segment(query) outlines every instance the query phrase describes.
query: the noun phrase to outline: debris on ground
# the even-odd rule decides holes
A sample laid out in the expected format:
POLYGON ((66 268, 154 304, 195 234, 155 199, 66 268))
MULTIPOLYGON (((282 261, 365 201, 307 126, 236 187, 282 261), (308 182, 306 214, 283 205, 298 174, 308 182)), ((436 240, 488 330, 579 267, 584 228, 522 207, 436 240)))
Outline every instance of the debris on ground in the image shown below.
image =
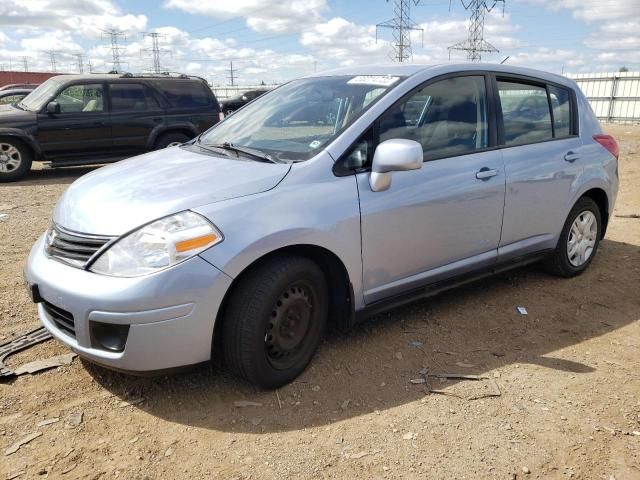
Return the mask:
POLYGON ((41 327, 26 333, 15 337, 11 340, 0 345, 0 377, 11 377, 15 375, 15 372, 4 365, 6 358, 12 355, 35 345, 51 339, 52 335, 43 327, 41 327))
POLYGON ((41 360, 37 360, 20 366, 14 370, 14 373, 17 377, 26 373, 33 374, 45 370, 57 367, 71 364, 73 360, 77 355, 74 353, 69 353, 67 354, 60 355, 41 360))
POLYGON ((521 315, 528 315, 527 309, 525 307, 521 306, 520 306, 515 310, 521 315))
POLYGON ((73 427, 78 426, 82 424, 84 415, 83 412, 74 412, 70 414, 69 414, 67 418, 67 423, 68 425, 73 427))
POLYGON ((640 214, 616 214, 615 216, 619 218, 625 218, 636 219, 640 219, 640 214))
POLYGON ((59 422, 59 417, 56 417, 47 419, 41 421, 36 424, 37 427, 41 427, 49 425, 55 423, 59 422))
POLYGON ((42 432, 35 432, 24 437, 17 441, 5 450, 5 456, 11 455, 19 450, 22 446, 27 444, 39 437, 42 436, 42 432))

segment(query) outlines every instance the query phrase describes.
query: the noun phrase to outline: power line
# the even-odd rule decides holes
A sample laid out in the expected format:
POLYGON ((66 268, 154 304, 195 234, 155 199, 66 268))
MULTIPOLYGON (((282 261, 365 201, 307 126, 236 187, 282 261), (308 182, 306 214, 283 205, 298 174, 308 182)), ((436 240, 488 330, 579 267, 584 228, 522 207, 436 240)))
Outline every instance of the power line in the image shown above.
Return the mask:
POLYGON ((102 38, 108 37, 110 40, 110 46, 112 54, 112 70, 118 72, 122 70, 122 67, 120 57, 120 52, 122 49, 118 43, 120 36, 124 40, 126 40, 125 32, 120 30, 112 29, 102 30, 102 38))
POLYGON ((484 39, 484 30, 485 14, 492 11, 498 3, 502 3, 503 13, 506 0, 493 0, 490 6, 486 0, 471 0, 467 3, 463 0, 460 2, 466 10, 471 12, 468 38, 449 47, 449 56, 452 50, 466 51, 468 59, 473 62, 477 62, 481 61, 481 55, 483 52, 492 53, 496 53, 500 51, 490 43, 484 39))
POLYGON ((161 55, 165 53, 170 53, 170 50, 165 49, 161 49, 159 45, 159 40, 166 37, 166 35, 163 35, 156 32, 143 32, 143 38, 151 38, 151 47, 149 48, 142 49, 141 52, 151 52, 153 60, 153 64, 152 69, 154 73, 160 73, 163 69, 161 65, 161 55))
POLYGON ((392 30, 393 42, 393 54, 392 59, 402 62, 412 59, 411 36, 411 31, 420 31, 422 34, 422 41, 424 41, 424 30, 417 25, 410 17, 410 7, 412 2, 416 7, 421 0, 394 0, 394 18, 376 25, 376 43, 378 39, 378 28, 388 28, 392 30))

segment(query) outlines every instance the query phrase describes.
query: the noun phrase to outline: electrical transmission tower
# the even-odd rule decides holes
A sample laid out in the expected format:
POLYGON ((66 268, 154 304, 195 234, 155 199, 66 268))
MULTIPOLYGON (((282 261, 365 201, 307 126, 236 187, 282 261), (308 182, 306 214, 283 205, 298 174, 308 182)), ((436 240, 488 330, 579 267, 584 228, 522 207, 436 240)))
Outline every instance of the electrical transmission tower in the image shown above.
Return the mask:
POLYGON ((481 61, 481 55, 483 52, 490 53, 496 53, 500 51, 490 43, 484 39, 484 28, 485 14, 492 11, 498 3, 501 3, 504 13, 505 0, 492 0, 488 2, 485 0, 469 0, 467 4, 462 0, 461 2, 466 11, 471 11, 468 38, 449 47, 449 55, 454 50, 466 51, 468 59, 473 62, 477 62, 481 61))
POLYGON ((230 66, 229 70, 230 76, 229 74, 230 84, 231 86, 235 86, 235 82, 237 70, 233 68, 233 63, 234 62, 230 61, 230 66))
POLYGON ((22 58, 24 72, 28 72, 28 57, 24 56, 22 58))
POLYGON ((123 48, 118 45, 119 38, 126 40, 125 32, 120 30, 112 29, 102 30, 102 38, 108 37, 110 40, 110 46, 112 54, 112 71, 118 72, 122 70, 122 67, 120 57, 120 52, 123 48))
POLYGON ((160 73, 163 69, 161 65, 161 55, 165 53, 170 53, 170 51, 165 49, 160 48, 160 39, 166 37, 166 35, 162 35, 156 32, 143 32, 143 38, 151 38, 151 47, 141 50, 141 52, 151 52, 153 60, 153 64, 152 69, 154 73, 160 73))
POLYGON ((86 58, 86 55, 81 53, 76 53, 72 55, 76 58, 78 70, 80 74, 84 73, 84 58, 86 58))
POLYGON ((392 30, 393 42, 393 52, 392 59, 401 62, 412 60, 411 34, 414 30, 422 32, 422 42, 424 42, 424 30, 417 25, 410 17, 410 12, 411 2, 417 7, 421 0, 394 0, 394 18, 376 25, 376 42, 378 38, 378 29, 383 28, 388 28, 392 30))
POLYGON ((56 73, 57 73, 56 61, 56 57, 58 53, 58 52, 54 50, 50 50, 45 52, 49 57, 51 66, 51 72, 56 73))

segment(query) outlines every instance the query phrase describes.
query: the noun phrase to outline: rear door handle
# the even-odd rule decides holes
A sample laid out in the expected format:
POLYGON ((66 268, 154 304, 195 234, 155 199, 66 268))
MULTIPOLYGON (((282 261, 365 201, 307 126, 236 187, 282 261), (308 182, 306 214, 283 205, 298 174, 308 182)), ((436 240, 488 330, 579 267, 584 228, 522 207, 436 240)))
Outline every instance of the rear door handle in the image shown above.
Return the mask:
POLYGON ((579 159, 580 158, 579 154, 576 153, 572 151, 570 151, 566 153, 564 157, 564 160, 571 163, 579 159))
POLYGON ((499 171, 498 169, 490 169, 487 167, 483 167, 477 172, 476 173, 476 177, 477 179, 486 180, 490 178, 498 175, 499 171))

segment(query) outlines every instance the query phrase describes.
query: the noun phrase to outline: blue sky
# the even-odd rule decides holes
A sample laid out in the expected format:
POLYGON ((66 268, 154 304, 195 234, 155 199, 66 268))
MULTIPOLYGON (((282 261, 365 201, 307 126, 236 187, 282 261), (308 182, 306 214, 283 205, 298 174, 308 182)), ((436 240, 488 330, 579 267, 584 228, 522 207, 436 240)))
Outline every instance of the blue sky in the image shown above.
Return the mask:
MULTIPOLYGON (((375 24, 393 18, 393 3, 382 0, 232 0, 201 1, 185 0, 1 0, 0 5, 0 67, 22 69, 25 57, 31 70, 51 71, 49 51, 55 50, 57 71, 73 72, 78 68, 73 54, 83 53, 97 72, 111 69, 111 53, 101 35, 101 29, 114 28, 128 32, 126 41, 122 41, 122 58, 126 71, 141 71, 149 68, 153 63, 144 49, 150 45, 141 33, 154 31, 161 34, 162 64, 165 69, 203 75, 214 84, 227 84, 229 64, 233 61, 238 83, 278 82, 319 70, 345 65, 389 62, 391 52, 391 31, 382 31, 377 42, 375 24)), ((497 62, 508 56, 511 64, 524 65, 556 72, 597 72, 617 70, 623 66, 640 71, 640 0, 507 0, 503 16, 500 3, 486 18, 485 38, 500 49, 499 53, 485 54, 482 61, 497 62)), ((435 63, 465 61, 464 53, 456 52, 449 58, 448 46, 466 38, 469 14, 458 0, 434 0, 423 0, 416 6, 412 4, 412 19, 424 28, 424 46, 418 33, 413 35, 413 61, 417 63, 435 63)))

